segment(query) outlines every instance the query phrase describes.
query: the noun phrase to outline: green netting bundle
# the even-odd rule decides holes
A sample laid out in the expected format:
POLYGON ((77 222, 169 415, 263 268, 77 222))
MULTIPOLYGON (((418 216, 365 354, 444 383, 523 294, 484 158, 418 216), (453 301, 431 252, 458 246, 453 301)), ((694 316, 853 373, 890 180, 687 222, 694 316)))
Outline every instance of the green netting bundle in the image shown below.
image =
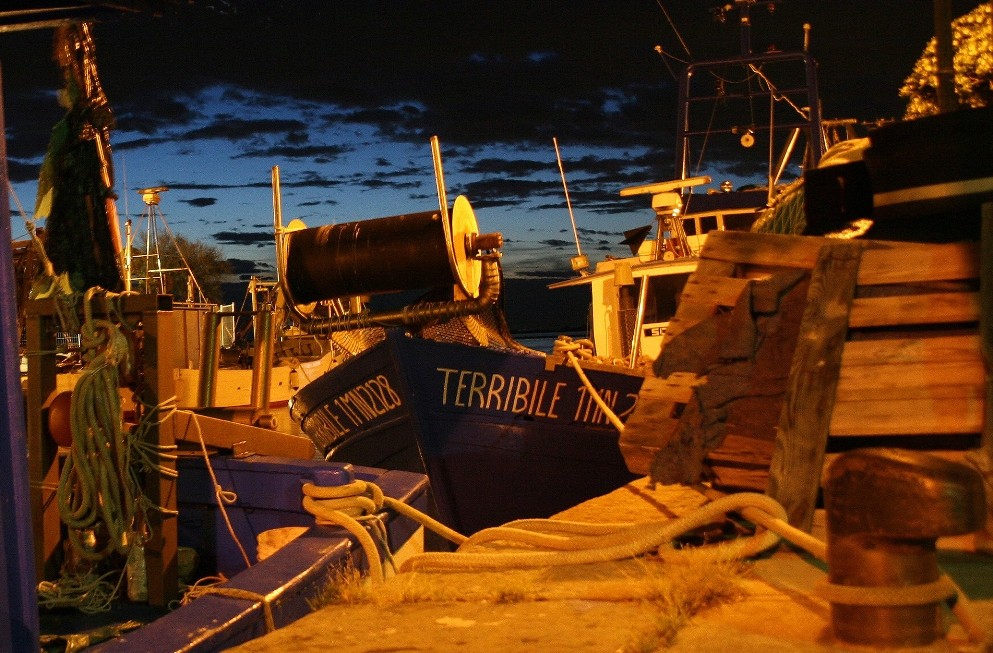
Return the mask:
POLYGON ((60 26, 55 35, 55 57, 63 73, 65 87, 60 92, 60 103, 68 112, 53 129, 48 150, 40 173, 35 218, 46 218, 45 250, 56 274, 66 273, 74 290, 78 292, 97 285, 115 292, 123 287, 118 261, 121 247, 115 200, 109 134, 115 120, 98 80, 92 39, 86 24, 60 26))

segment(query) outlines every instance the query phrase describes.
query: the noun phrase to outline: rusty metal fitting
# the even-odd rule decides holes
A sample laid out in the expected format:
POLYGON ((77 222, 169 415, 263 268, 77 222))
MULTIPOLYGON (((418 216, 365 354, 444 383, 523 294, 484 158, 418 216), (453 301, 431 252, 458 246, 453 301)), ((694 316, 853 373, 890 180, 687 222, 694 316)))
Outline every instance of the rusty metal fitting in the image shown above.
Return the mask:
POLYGON ((985 521, 985 502, 982 478, 970 467, 926 453, 888 448, 865 448, 842 454, 829 468, 824 486, 827 532, 828 587, 843 591, 826 593, 831 604, 831 628, 835 639, 852 644, 891 647, 928 645, 944 634, 940 603, 949 593, 937 567, 936 541, 939 537, 968 534, 979 529, 985 521), (921 601, 878 601, 880 593, 916 593, 921 601))
POLYGON ((471 257, 478 256, 480 252, 495 250, 503 247, 503 238, 502 234, 498 232, 481 234, 470 233, 466 234, 466 254, 471 257))

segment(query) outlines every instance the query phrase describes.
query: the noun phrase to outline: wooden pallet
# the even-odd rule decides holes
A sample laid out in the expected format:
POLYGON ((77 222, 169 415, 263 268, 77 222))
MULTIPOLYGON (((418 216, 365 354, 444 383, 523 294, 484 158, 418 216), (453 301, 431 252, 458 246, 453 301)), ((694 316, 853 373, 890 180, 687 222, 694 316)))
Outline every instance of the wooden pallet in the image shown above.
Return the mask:
POLYGON ((979 244, 932 244, 845 240, 721 231, 708 236, 697 271, 689 280, 655 366, 657 376, 647 387, 620 440, 629 467, 662 482, 691 482, 696 475, 731 490, 765 491, 785 504, 793 524, 809 528, 825 461, 830 451, 869 445, 958 450, 980 447, 987 393, 979 328, 979 244), (688 399, 687 374, 694 379, 688 399))

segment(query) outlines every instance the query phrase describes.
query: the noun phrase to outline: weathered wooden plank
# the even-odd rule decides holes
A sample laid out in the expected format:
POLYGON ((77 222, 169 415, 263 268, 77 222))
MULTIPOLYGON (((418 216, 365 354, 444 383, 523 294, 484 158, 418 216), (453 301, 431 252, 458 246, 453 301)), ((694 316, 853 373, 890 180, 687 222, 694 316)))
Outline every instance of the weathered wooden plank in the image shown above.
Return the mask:
POLYGON ((719 447, 707 454, 707 460, 713 463, 722 463, 730 466, 755 467, 767 472, 771 459, 775 443, 769 440, 728 434, 719 447))
POLYGON ((735 262, 740 264, 811 269, 816 265, 820 248, 826 243, 833 242, 827 239, 804 236, 797 236, 766 234, 755 234, 748 232, 727 231, 710 233, 701 253, 701 258, 735 262))
MULTIPOLYGON (((980 283, 981 305, 980 331, 981 341, 981 353, 987 369, 993 367, 993 286, 990 282, 993 278, 993 202, 987 201, 981 206, 981 268, 980 283)), ((975 542, 976 548, 989 553, 993 551, 993 489, 988 471, 993 470, 993 375, 987 375, 985 390, 984 428, 982 432, 979 449, 973 453, 973 465, 985 473, 987 518, 984 527, 977 532, 975 542)))
POLYGON ((808 295, 808 300, 790 370, 790 382, 780 416, 779 429, 768 482, 768 494, 785 506, 791 524, 809 531, 812 521, 834 400, 834 390, 840 370, 843 345, 847 334, 848 314, 854 293, 860 257, 865 244, 857 241, 841 241, 823 245, 813 270, 808 295))
POLYGON ((982 387, 985 382, 985 371, 978 357, 972 361, 944 361, 938 362, 845 366, 843 361, 836 389, 836 401, 858 400, 870 393, 873 399, 904 399, 934 396, 947 396, 958 386, 982 387))
POLYGON ((677 311, 666 328, 663 347, 667 345, 677 336, 693 326, 713 316, 719 306, 729 308, 735 306, 741 294, 747 290, 750 280, 730 277, 704 275, 696 273, 689 277, 681 294, 677 311))
POLYGON ((715 464, 710 466, 715 478, 714 482, 726 491, 745 491, 763 493, 766 487, 768 478, 766 469, 753 469, 719 465, 715 464))
POLYGON ((851 328, 887 326, 972 322, 979 320, 979 295, 974 292, 948 292, 854 299, 851 308, 849 322, 851 328))
POLYGON ((650 474, 657 452, 667 445, 677 432, 680 413, 693 396, 693 388, 701 382, 695 374, 675 373, 663 378, 647 376, 639 392, 639 398, 634 410, 625 423, 625 427, 619 437, 619 446, 627 468, 634 474, 650 474))
POLYGON ((312 459, 316 453, 312 441, 307 437, 295 435, 258 427, 208 415, 180 410, 173 413, 176 440, 191 443, 199 447, 201 438, 208 447, 231 449, 239 445, 242 451, 262 455, 276 455, 289 458, 312 459))
MULTIPOLYGON (((175 471, 176 461, 162 457, 158 462, 160 470, 146 471, 143 480, 144 493, 153 505, 161 506, 161 510, 149 510, 145 516, 148 533, 143 545, 148 603, 155 606, 166 606, 178 596, 178 513, 175 471)), ((144 391, 141 398, 146 405, 155 407, 156 415, 145 435, 147 444, 169 451, 176 443, 174 414, 163 409, 174 395, 173 349, 175 342, 175 313, 171 311, 147 310, 142 313, 144 328, 144 391)))
POLYGON ((906 399, 891 398, 847 401, 836 400, 832 411, 829 434, 833 437, 854 436, 981 433, 983 426, 985 399, 983 386, 952 386, 956 389, 937 392, 930 397, 917 397, 906 399))
POLYGON ((959 243, 943 244, 921 243, 904 243, 871 241, 862 257, 858 277, 858 285, 894 284, 971 279, 979 278, 979 243, 959 243))
POLYGON ((855 366, 902 363, 933 363, 953 361, 981 361, 980 350, 980 339, 978 335, 967 335, 859 340, 852 340, 845 343, 842 361, 842 368, 855 366))

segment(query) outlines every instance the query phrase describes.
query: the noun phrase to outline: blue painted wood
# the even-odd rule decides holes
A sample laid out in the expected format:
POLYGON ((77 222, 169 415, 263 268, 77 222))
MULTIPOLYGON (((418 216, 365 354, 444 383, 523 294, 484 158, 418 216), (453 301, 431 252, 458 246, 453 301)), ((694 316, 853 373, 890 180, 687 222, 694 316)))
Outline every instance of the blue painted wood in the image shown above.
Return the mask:
MULTIPOLYGON (((2 375, 0 386, 0 440, 0 521, 3 533, 0 545, 0 649, 8 642, 13 653, 38 651, 39 629, 35 584, 27 460, 27 444, 23 410, 23 397, 19 377, 19 357, 16 326, 16 284, 10 247, 0 247, 0 368, 2 375)), ((11 235, 2 82, 0 74, 0 242, 11 243, 11 235)))
MULTIPOLYGON (((301 525, 311 526, 307 532, 269 557, 244 570, 238 553, 238 561, 219 560, 217 565, 239 570, 224 586, 268 598, 277 629, 311 612, 309 601, 318 595, 328 580, 330 571, 351 557, 358 569, 366 566, 362 550, 342 528, 313 526, 314 518, 301 509, 301 484, 314 481, 322 472, 341 469, 342 464, 253 456, 243 460, 222 458, 211 461, 221 485, 240 494, 237 504, 227 508, 240 538, 254 560, 256 534, 271 527, 301 525)), ((207 594, 141 628, 87 650, 96 653, 214 653, 261 636, 267 632, 262 601, 207 594)), ((355 467, 351 468, 355 478, 374 482, 388 495, 422 511, 427 509, 427 480, 422 474, 355 467)), ((220 520, 213 512, 216 502, 206 472, 198 458, 180 462, 180 513, 198 507, 220 520)), ((195 542, 192 531, 180 529, 180 544, 195 546, 218 545, 224 557, 234 549, 220 544, 230 538, 219 524, 201 524, 203 531, 211 536, 195 542)), ((389 543, 394 551, 404 544, 419 526, 411 520, 386 512, 389 543)))

